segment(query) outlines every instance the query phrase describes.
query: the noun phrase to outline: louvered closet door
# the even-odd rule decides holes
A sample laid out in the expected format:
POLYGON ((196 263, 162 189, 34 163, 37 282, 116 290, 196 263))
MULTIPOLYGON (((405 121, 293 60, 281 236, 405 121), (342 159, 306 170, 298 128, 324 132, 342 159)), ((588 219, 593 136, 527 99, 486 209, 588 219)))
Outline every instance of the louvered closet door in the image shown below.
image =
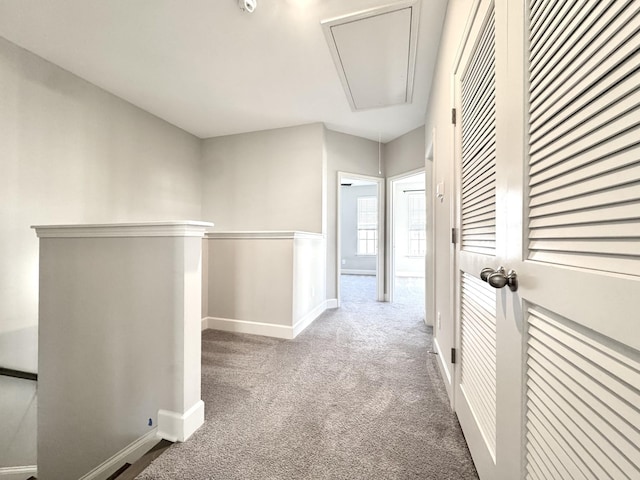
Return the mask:
POLYGON ((527 187, 523 262, 515 268, 519 269, 524 310, 525 351, 524 356, 524 476, 531 479, 640 479, 640 52, 640 0, 562 1, 531 0, 526 13, 529 27, 528 70, 528 153, 525 170, 527 187))
POLYGON ((640 0, 496 0, 493 4, 480 1, 463 52, 460 65, 455 71, 456 105, 463 116, 457 127, 461 242, 458 246, 458 289, 461 360, 455 406, 482 480, 640 479, 640 0), (465 75, 480 49, 492 7, 495 15, 495 97, 487 96, 481 85, 476 95, 465 94, 465 75), (494 289, 478 279, 481 268, 500 266, 517 271, 518 290, 494 289), (494 124, 480 119, 467 122, 465 116, 477 104, 487 119, 495 111, 494 124), (484 444, 495 461, 493 469, 479 445, 484 444), (479 101, 464 108, 469 97, 479 101), (474 382, 474 388, 465 388, 465 381, 474 382), (478 164, 472 157, 480 151, 478 164))
POLYGON ((457 286, 456 290, 458 323, 456 379, 455 384, 455 408, 477 467, 483 478, 495 478, 496 430, 496 291, 477 277, 479 265, 495 265, 496 245, 496 95, 495 72, 495 16, 491 2, 483 2, 456 75, 457 144, 458 220, 460 239, 457 245, 457 286))

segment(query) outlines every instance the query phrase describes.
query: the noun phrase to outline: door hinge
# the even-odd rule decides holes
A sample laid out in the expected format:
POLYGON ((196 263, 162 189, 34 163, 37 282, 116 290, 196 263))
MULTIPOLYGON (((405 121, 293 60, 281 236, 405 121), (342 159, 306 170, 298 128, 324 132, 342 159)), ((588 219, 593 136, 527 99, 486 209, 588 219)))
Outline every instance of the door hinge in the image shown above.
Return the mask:
POLYGON ((453 244, 457 244, 458 242, 458 229, 454 227, 454 228, 451 229, 451 243, 453 244))
POLYGON ((454 125, 456 125, 456 121, 457 119, 456 114, 456 110, 457 109, 453 108, 451 110, 451 123, 454 125))
POLYGON ((456 363, 456 350, 455 348, 451 348, 451 363, 454 364, 456 363))

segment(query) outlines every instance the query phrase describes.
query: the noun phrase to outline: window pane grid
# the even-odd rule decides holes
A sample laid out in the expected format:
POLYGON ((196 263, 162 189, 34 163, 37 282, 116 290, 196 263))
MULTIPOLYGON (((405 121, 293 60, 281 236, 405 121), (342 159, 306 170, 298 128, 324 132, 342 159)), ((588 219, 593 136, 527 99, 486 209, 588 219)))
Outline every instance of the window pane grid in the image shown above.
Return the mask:
POLYGON ((358 232, 357 251, 357 255, 377 255, 378 243, 377 198, 374 196, 364 196, 357 199, 357 228, 358 232))
POLYGON ((426 199, 424 193, 418 192, 408 193, 408 201, 409 213, 408 217, 409 239, 409 246, 408 250, 410 256, 424 256, 426 253, 426 199))

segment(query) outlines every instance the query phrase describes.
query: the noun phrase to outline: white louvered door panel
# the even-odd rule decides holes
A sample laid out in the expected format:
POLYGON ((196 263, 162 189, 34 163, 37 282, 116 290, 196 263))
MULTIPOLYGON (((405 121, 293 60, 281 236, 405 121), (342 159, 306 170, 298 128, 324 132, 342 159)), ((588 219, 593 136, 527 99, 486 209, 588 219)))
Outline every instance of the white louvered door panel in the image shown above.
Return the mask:
POLYGON ((527 478, 538 480, 575 479, 611 480, 640 478, 640 355, 619 344, 577 326, 573 323, 537 308, 530 308, 528 313, 527 372, 526 391, 527 413, 527 478))
POLYGON ((465 251, 495 255, 496 216, 495 211, 495 170, 496 166, 495 147, 495 19, 492 13, 488 18, 466 72, 462 77, 461 108, 462 159, 461 176, 461 248, 465 251))
POLYGON ((640 479, 640 324, 638 310, 640 294, 640 0, 564 1, 530 0, 528 7, 528 88, 525 95, 528 112, 528 153, 523 160, 526 185, 523 192, 525 234, 523 240, 524 259, 508 265, 519 273, 526 347, 523 358, 524 388, 524 477, 531 480, 584 479, 640 479))
POLYGON ((495 12, 492 2, 482 0, 456 75, 456 109, 459 113, 456 131, 458 153, 456 159, 458 201, 458 225, 460 229, 460 240, 456 247, 457 256, 456 291, 458 326, 457 344, 459 353, 455 371, 454 406, 478 471, 483 478, 496 478, 496 416, 497 412, 496 371, 496 291, 477 276, 483 266, 497 267, 495 258, 496 250, 496 61, 495 12))
POLYGON ((460 49, 459 65, 454 65, 454 97, 463 117, 456 130, 459 218, 463 244, 456 247, 456 272, 461 363, 456 369, 455 408, 482 480, 517 480, 640 479, 640 0, 497 0, 480 2, 469 23, 469 34, 460 49), (482 298, 478 275, 484 267, 496 268, 500 264, 517 272, 517 290, 495 289, 495 344, 489 341, 487 313, 468 298, 482 298), (485 55, 473 60, 487 42, 486 27, 495 10, 495 60, 492 64, 485 55), (488 77, 471 72, 491 64, 495 74, 493 98, 481 87, 488 77), (487 352, 495 356, 495 383, 488 381, 487 352), (488 407, 494 400, 487 390, 495 389, 495 417, 491 420, 488 407), (462 79, 477 82, 476 93, 464 87, 462 79), (478 112, 478 119, 464 119, 465 112, 478 112), (464 400, 471 389, 478 400, 464 400), (482 383, 484 388, 471 388, 472 382, 482 383), (493 441, 495 457, 488 446, 493 441))
POLYGON ((495 291, 484 282, 466 273, 461 277, 461 335, 460 362, 461 376, 460 387, 470 408, 478 422, 478 426, 492 456, 495 457, 496 416, 496 304, 495 291))
POLYGON ((640 276, 640 3, 636 1, 603 1, 599 2, 559 1, 546 8, 544 0, 533 0, 531 4, 530 89, 529 258, 537 261, 640 276))

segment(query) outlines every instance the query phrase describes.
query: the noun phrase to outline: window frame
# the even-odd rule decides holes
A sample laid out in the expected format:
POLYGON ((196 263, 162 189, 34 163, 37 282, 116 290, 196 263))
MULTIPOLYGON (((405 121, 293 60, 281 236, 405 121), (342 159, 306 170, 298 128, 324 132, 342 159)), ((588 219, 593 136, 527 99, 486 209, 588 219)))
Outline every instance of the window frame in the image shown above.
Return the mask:
POLYGON ((407 216, 407 257, 414 257, 421 258, 425 257, 427 248, 426 221, 426 197, 425 192, 407 192, 407 207, 408 211, 407 216), (422 203, 421 207, 416 207, 416 203, 422 203))
POLYGON ((376 195, 363 195, 357 197, 356 206, 356 256, 377 256, 378 252, 378 200, 376 195))

